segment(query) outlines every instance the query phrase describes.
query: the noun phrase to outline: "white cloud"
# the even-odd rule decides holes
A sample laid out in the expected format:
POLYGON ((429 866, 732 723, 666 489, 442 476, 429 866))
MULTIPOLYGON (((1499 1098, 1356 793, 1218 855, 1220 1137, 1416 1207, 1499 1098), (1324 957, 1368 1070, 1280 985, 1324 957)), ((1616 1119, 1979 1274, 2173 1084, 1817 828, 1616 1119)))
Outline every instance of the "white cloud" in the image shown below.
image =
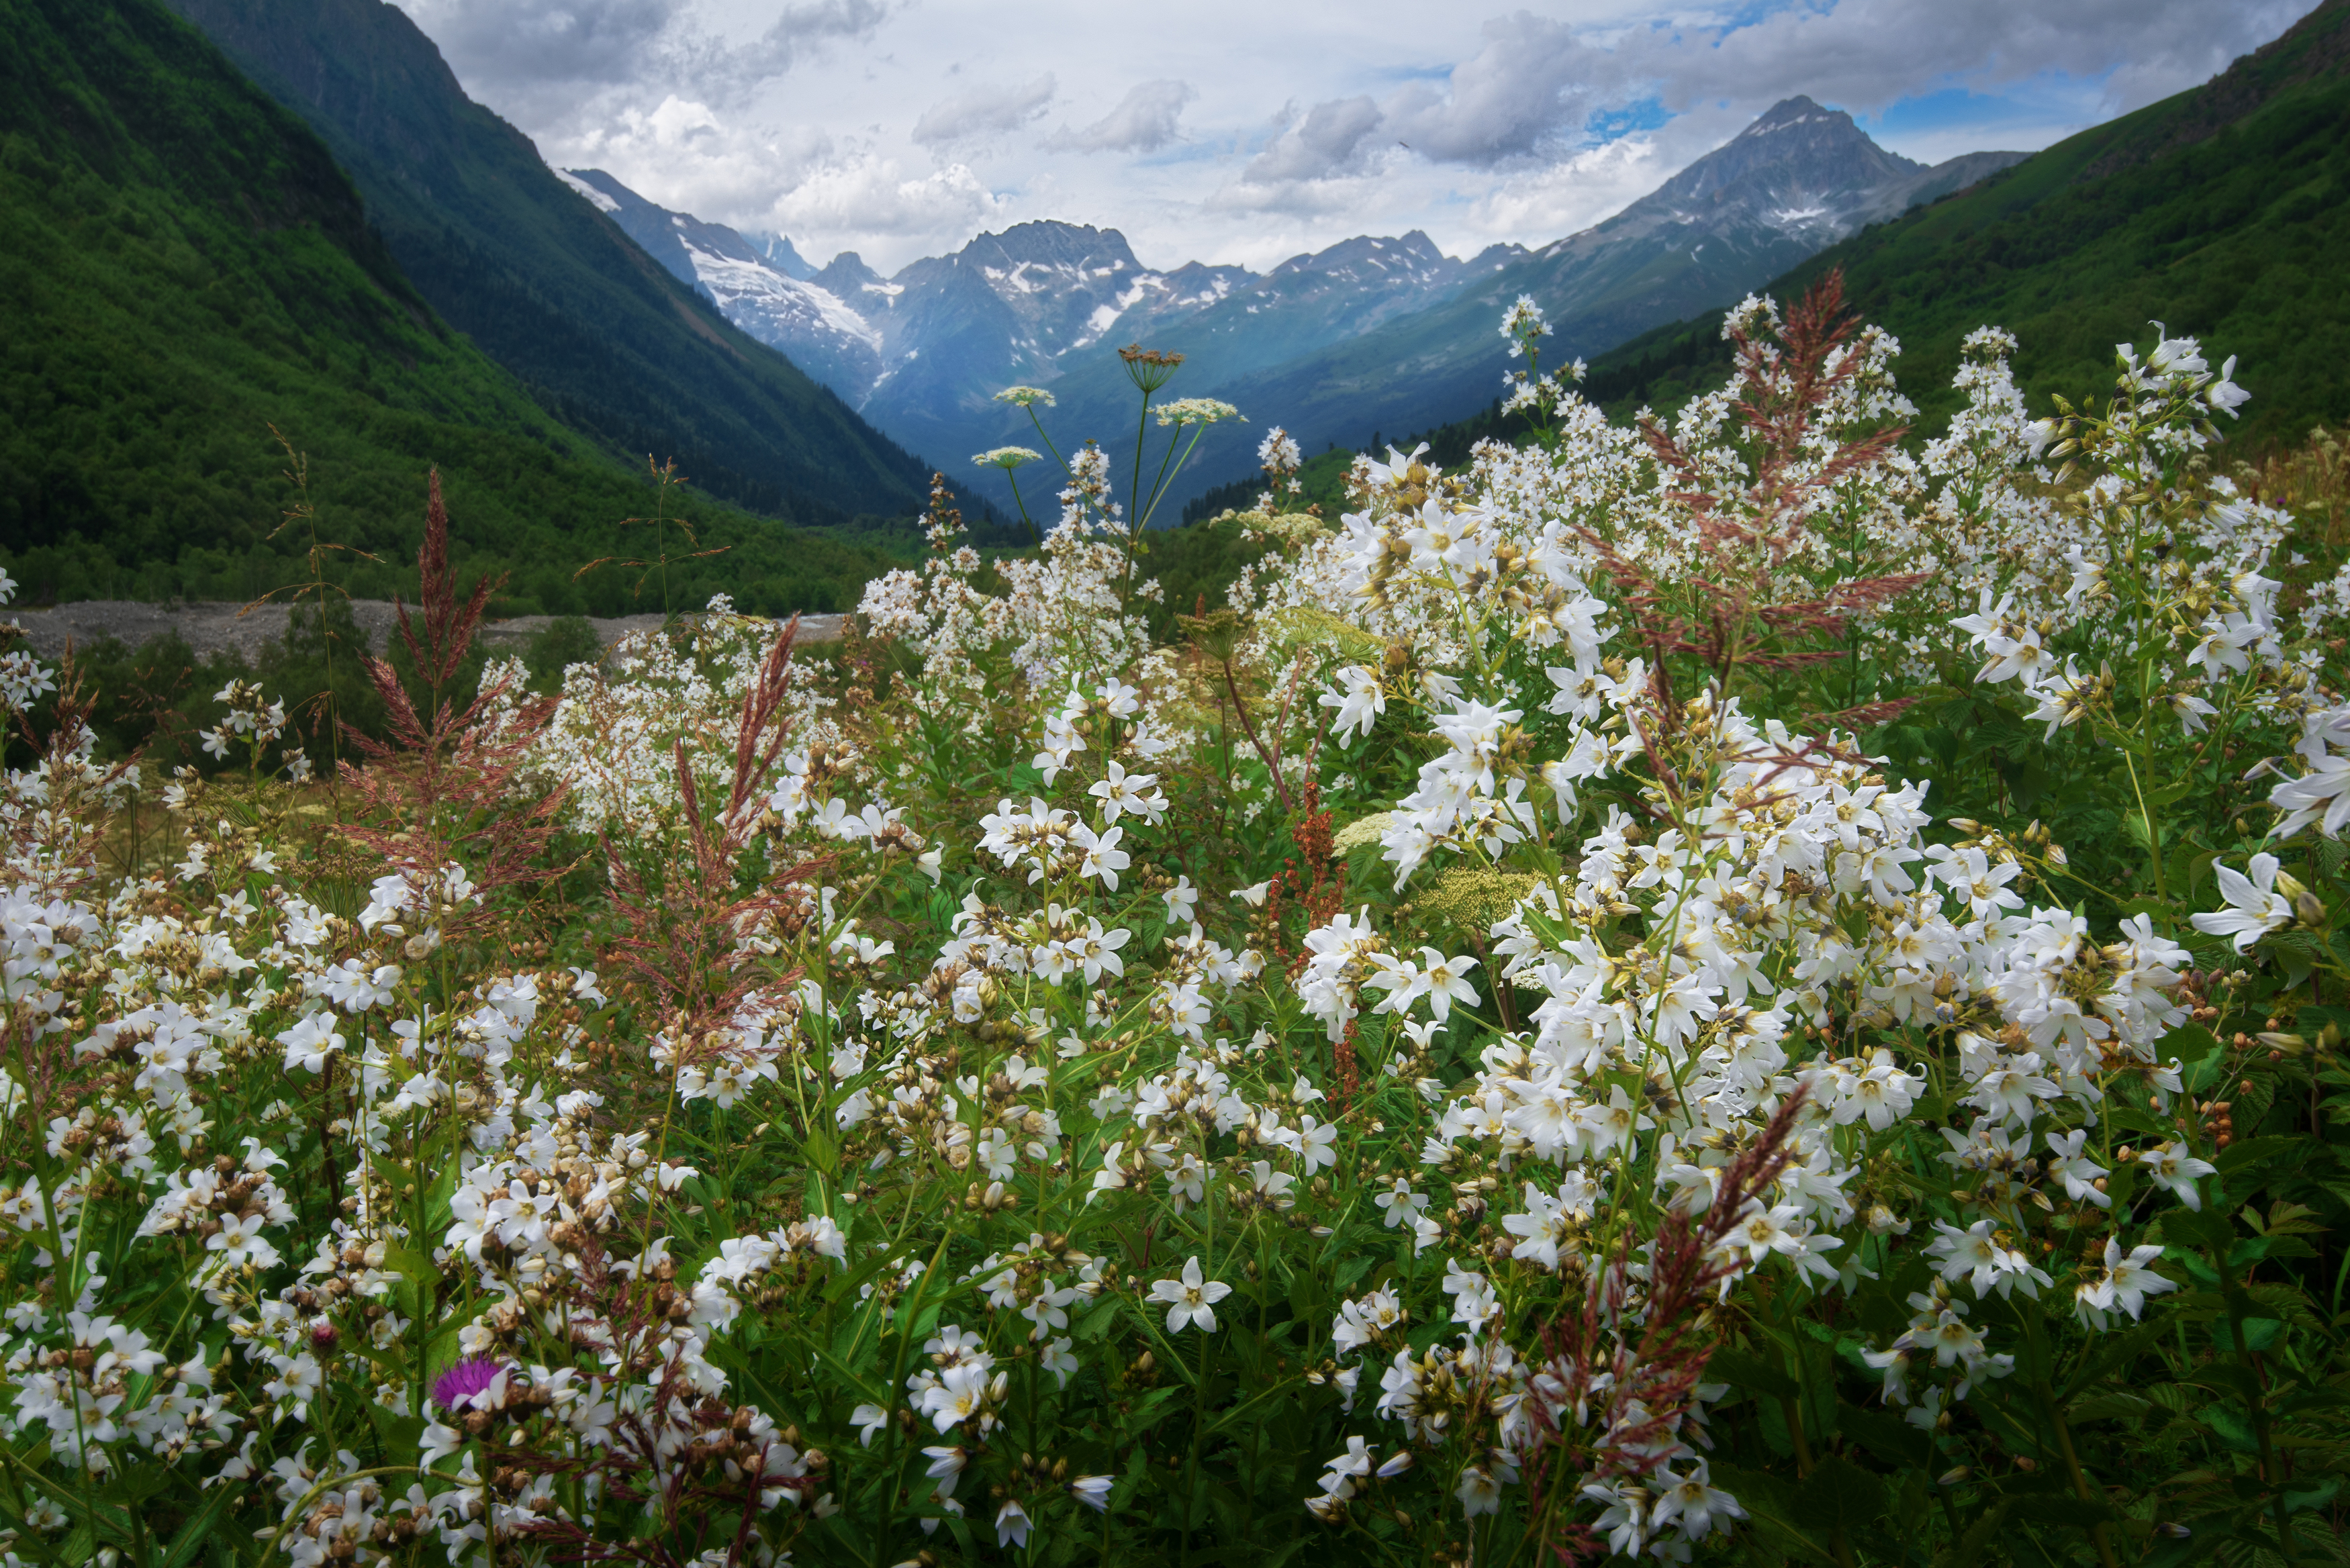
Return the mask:
POLYGON ((753 36, 735 39, 713 31, 699 0, 397 0, 439 47, 462 81, 504 112, 518 112, 537 122, 530 130, 601 107, 605 90, 634 88, 631 98, 681 92, 704 100, 731 101, 768 83, 835 45, 870 38, 889 14, 886 0, 789 0, 753 36))
POLYGON ((983 88, 941 101, 931 108, 913 126, 909 135, 915 143, 931 147, 1003 134, 1020 129, 1045 112, 1055 92, 1055 77, 1049 72, 1020 87, 983 88))
POLYGON ((1324 180, 1360 172, 1382 145, 1374 139, 1386 117, 1371 97, 1360 96, 1318 103, 1301 116, 1284 115, 1290 122, 1249 164, 1241 177, 1244 184, 1271 185, 1324 180))
POLYGON ((657 202, 743 227, 782 226, 816 259, 834 243, 859 244, 885 270, 962 245, 976 228, 1041 217, 1119 227, 1154 266, 1196 259, 1263 265, 1347 236, 1423 228, 1456 254, 1504 237, 1536 245, 1608 214, 1783 98, 1801 93, 1853 111, 1895 151, 1929 159, 1975 148, 2032 148, 2205 79, 2310 8, 2300 0, 1578 0, 1543 8, 1433 11, 1421 0, 1195 0, 1179 14, 1104 9, 1092 0, 399 0, 442 45, 468 90, 522 127, 557 164, 601 164, 657 202), (1628 120, 1647 128, 1599 148, 1589 128, 1628 120), (976 86, 940 102, 939 83, 950 78, 976 86), (1057 101, 1066 120, 1037 135, 1057 101), (1136 84, 1138 57, 1161 74, 1136 84))
POLYGON ((1577 131, 1595 97, 1594 84, 1612 76, 1610 56, 1585 43, 1563 22, 1522 12, 1483 25, 1484 46, 1452 69, 1442 92, 1425 82, 1409 83, 1393 96, 1387 109, 1398 136, 1421 155, 1439 161, 1486 165, 1532 154, 1565 130, 1577 131))
POLYGON ((467 3, 463 0, 403 0, 403 8, 432 37, 459 76, 494 80, 509 90, 536 84, 611 84, 633 79, 680 16, 680 0, 511 0, 498 7, 467 3))
POLYGON ((1520 238, 1522 243, 1538 243, 1576 233, 1613 214, 1668 180, 1687 160, 1669 156, 1654 138, 1631 137, 1575 153, 1557 161, 1505 174, 1490 186, 1471 205, 1471 224, 1477 232, 1494 238, 1520 238))
POLYGON ((1180 112, 1199 94, 1190 84, 1170 78, 1140 82, 1104 118, 1078 130, 1062 130, 1046 138, 1043 145, 1049 151, 1149 152, 1159 150, 1178 139, 1180 112))
POLYGON ((671 95, 650 109, 620 109, 608 126, 593 127, 577 135, 542 143, 542 151, 556 167, 600 167, 640 192, 673 209, 711 215, 761 213, 774 202, 779 188, 795 184, 837 154, 832 140, 806 127, 767 130, 728 121, 708 104, 671 95))
POLYGON ((920 177, 906 178, 895 161, 867 154, 822 164, 776 198, 770 211, 770 226, 789 234, 820 236, 833 248, 870 248, 876 240, 957 231, 967 234, 1007 217, 1007 206, 967 165, 956 163, 920 177))

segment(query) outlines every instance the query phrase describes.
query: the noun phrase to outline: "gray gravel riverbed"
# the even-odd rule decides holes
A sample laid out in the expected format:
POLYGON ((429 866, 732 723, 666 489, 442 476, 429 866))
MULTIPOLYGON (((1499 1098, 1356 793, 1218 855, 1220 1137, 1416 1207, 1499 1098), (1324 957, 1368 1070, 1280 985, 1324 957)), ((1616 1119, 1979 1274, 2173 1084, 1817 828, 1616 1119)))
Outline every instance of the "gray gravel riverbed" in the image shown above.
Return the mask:
MULTIPOLYGON (((69 642, 79 645, 109 636, 133 647, 173 630, 201 657, 231 649, 251 660, 265 643, 283 638, 290 611, 280 602, 251 608, 234 602, 197 602, 174 605, 116 600, 92 600, 46 607, 13 606, 0 610, 0 617, 22 624, 35 650, 51 658, 62 653, 69 642)), ((541 615, 485 621, 479 635, 486 647, 517 643, 544 629, 554 618, 541 615)), ((354 600, 354 618, 379 651, 397 628, 393 607, 390 601, 354 600)), ((659 628, 663 618, 657 613, 589 620, 602 644, 608 648, 628 633, 659 628)), ((811 643, 835 640, 840 636, 841 615, 802 616, 798 640, 811 643)))

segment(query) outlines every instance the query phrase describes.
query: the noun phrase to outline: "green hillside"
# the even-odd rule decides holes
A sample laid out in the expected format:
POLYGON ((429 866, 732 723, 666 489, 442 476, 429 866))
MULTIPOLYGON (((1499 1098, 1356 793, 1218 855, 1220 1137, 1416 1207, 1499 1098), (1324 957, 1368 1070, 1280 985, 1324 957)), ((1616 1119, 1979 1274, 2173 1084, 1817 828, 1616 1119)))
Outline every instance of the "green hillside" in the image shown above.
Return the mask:
POLYGON ((466 96, 432 43, 400 9, 381 0, 171 0, 258 85, 307 120, 328 145, 364 198, 369 221, 426 301, 574 426, 617 450, 673 456, 711 493, 766 514, 816 523, 859 513, 915 513, 927 493, 928 470, 778 353, 741 332, 554 174, 522 132, 466 96))
MULTIPOLYGON (((1962 336, 1981 324, 2002 325, 2020 337, 2017 377, 2041 410, 2052 392, 2080 400, 2109 391, 2114 344, 2144 337, 2153 319, 2241 360, 2241 380, 2254 396, 2230 436, 2248 446, 2293 441, 2314 424, 2350 421, 2350 297, 2342 263, 2350 244, 2350 0, 2329 0, 2290 31, 2207 84, 2065 140, 1961 193, 1842 242, 1774 281, 1766 292, 1790 299, 1830 267, 1843 267, 1854 311, 1894 332, 1905 348, 1898 373, 1930 431, 1955 405, 1948 390, 1962 336)), ((1715 314, 1648 333, 1596 360, 1586 391, 1614 411, 1675 405, 1721 379, 1729 362, 1715 314)))
MULTIPOLYGON (((652 487, 542 409, 518 382, 438 318, 367 224, 358 195, 317 136, 251 84, 200 34, 151 0, 0 0, 8 49, 0 53, 0 560, 36 597, 242 597, 287 580, 293 545, 264 543, 290 499, 271 422, 308 456, 322 532, 395 561, 411 560, 421 525, 425 466, 442 466, 461 547, 476 565, 512 566, 520 608, 619 610, 629 601, 626 582, 608 574, 572 586, 574 566, 635 543, 618 520, 652 508, 652 487)), ((698 502, 709 543, 734 549, 675 576, 679 597, 725 587, 747 605, 776 609, 837 606, 879 563, 874 553, 698 502)), ((359 564, 354 591, 385 593, 413 573, 359 564)))

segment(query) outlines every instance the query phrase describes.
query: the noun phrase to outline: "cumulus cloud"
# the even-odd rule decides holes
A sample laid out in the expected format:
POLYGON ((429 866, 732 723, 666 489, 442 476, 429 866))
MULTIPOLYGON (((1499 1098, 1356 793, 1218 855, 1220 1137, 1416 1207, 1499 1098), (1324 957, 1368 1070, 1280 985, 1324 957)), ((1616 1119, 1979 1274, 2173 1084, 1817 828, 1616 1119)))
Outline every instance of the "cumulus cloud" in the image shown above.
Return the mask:
POLYGON ((1503 174, 1471 204, 1470 226, 1480 234, 1517 239, 1533 244, 1565 236, 1614 213, 1655 189, 1679 170, 1682 161, 1668 155, 1654 138, 1635 137, 1585 150, 1556 161, 1503 174))
POLYGON ((929 147, 1003 134, 1019 129, 1046 111, 1056 91, 1054 75, 1047 73, 1024 85, 1014 87, 983 87, 936 104, 917 121, 910 134, 913 142, 929 147))
POLYGON ((966 164, 955 163, 925 176, 906 178, 894 161, 868 154, 830 161, 814 169, 773 203, 774 224, 784 233, 815 234, 847 242, 886 236, 971 230, 1003 216, 1006 204, 966 164))
POLYGON ((885 0, 790 0, 754 36, 736 39, 712 28, 698 0, 397 0, 435 43, 471 94, 498 108, 556 119, 606 91, 618 88, 637 104, 681 91, 709 102, 735 100, 832 45, 869 38, 890 13, 885 0))
MULTIPOLYGON (((1505 170, 1570 159, 1595 140, 1587 130, 1597 113, 1653 99, 1676 114, 1734 105, 1741 120, 1786 97, 1803 94, 1867 113, 1925 92, 1957 87, 1991 93, 2052 76, 2080 83, 2090 119, 2124 111, 2215 74, 2241 51, 2281 31, 2307 8, 2307 0, 2247 0, 2223 26, 2206 6, 2181 1, 2088 0, 2053 9, 2034 0, 1842 0, 1827 5, 1798 5, 1624 28, 1601 36, 1523 11, 1484 22, 1480 47, 1435 80, 1410 80, 1378 99, 1357 97, 1320 101, 1261 154, 1242 178, 1258 184, 1324 179, 1353 171, 1371 129, 1435 163, 1505 170)), ((1664 138, 1674 148, 1693 144, 1694 124, 1664 138)))
POLYGON ((1919 91, 1951 84, 1992 91, 2053 73, 2079 81, 2103 83, 2104 112, 2117 112, 2191 86, 2225 67, 2231 58, 2280 32, 2308 9, 2307 0, 2242 0, 2223 8, 2178 0, 2086 0, 2054 8, 2031 0, 1980 0, 1960 6, 1942 0, 1844 0, 1829 9, 1793 6, 1711 27, 1643 30, 1627 36, 1615 52, 1631 75, 1652 75, 1674 109, 1721 96, 1746 104, 1802 93, 1850 107, 1875 109, 1919 91))
POLYGON ((1367 95, 1318 102, 1301 116, 1285 110, 1287 124, 1249 164, 1241 176, 1243 184, 1275 185, 1327 179, 1359 172, 1382 145, 1374 138, 1386 118, 1378 105, 1367 95))
POLYGON ((1564 22, 1523 13, 1484 23, 1482 47, 1451 69, 1443 90, 1425 82, 1409 83, 1392 96, 1385 110, 1396 136, 1425 158, 1482 166, 1538 152, 1567 128, 1578 129, 1593 105, 1597 82, 1613 74, 1609 54, 1582 42, 1564 22))
POLYGON ((1891 150, 1927 159, 1976 148, 2033 148, 2205 79, 2308 11, 2314 0, 1597 0, 1431 11, 1422 0, 1200 0, 1172 26, 1068 0, 999 0, 990 7, 917 5, 906 0, 398 0, 441 45, 469 90, 531 134, 554 162, 606 167, 657 201, 726 223, 867 243, 884 265, 955 248, 977 227, 1036 217, 1119 226, 1159 266, 1194 259, 1268 263, 1352 235, 1425 228, 1460 254, 1504 237, 1536 245, 1605 217, 1795 93, 1851 110, 1891 150), (939 100, 946 77, 999 85, 939 100), (1136 83, 1136 57, 1161 75, 1136 83))
POLYGON ((1155 79, 1137 84, 1107 116, 1082 129, 1057 130, 1042 143, 1046 150, 1087 152, 1116 151, 1132 153, 1154 151, 1177 140, 1181 110, 1199 95, 1188 82, 1170 79, 1155 79))
POLYGON ((497 7, 464 4, 464 0, 404 0, 403 7, 434 41, 459 77, 497 91, 537 83, 609 84, 633 79, 680 14, 679 0, 515 0, 497 7))
POLYGON ((812 128, 765 129, 734 121, 700 100, 671 95, 649 109, 623 107, 607 122, 548 142, 543 149, 557 166, 603 168, 635 190, 665 205, 723 222, 749 221, 765 213, 779 189, 790 186, 839 154, 830 136, 812 128))

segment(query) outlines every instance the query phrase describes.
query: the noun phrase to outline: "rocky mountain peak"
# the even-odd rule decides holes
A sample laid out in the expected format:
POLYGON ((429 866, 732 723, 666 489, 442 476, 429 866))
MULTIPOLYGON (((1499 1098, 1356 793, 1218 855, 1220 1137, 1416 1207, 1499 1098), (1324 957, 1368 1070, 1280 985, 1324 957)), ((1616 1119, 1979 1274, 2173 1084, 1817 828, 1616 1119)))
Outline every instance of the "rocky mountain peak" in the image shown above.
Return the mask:
POLYGON ((1712 215, 1738 213, 1777 225, 1843 213, 1858 196, 1921 173, 1925 166, 1881 149, 1844 110, 1827 109, 1800 95, 1776 104, 1725 145, 1696 161, 1627 211, 1627 215, 1649 209, 1712 215))
POLYGON ((787 236, 771 232, 755 231, 743 234, 746 240, 766 263, 787 276, 804 281, 812 280, 817 275, 819 269, 805 258, 787 236))
POLYGON ((1120 231, 1045 220, 1019 223, 1000 233, 982 233, 955 254, 963 265, 1014 273, 1025 266, 1069 277, 1107 278, 1121 273, 1134 275, 1143 270, 1120 231))

